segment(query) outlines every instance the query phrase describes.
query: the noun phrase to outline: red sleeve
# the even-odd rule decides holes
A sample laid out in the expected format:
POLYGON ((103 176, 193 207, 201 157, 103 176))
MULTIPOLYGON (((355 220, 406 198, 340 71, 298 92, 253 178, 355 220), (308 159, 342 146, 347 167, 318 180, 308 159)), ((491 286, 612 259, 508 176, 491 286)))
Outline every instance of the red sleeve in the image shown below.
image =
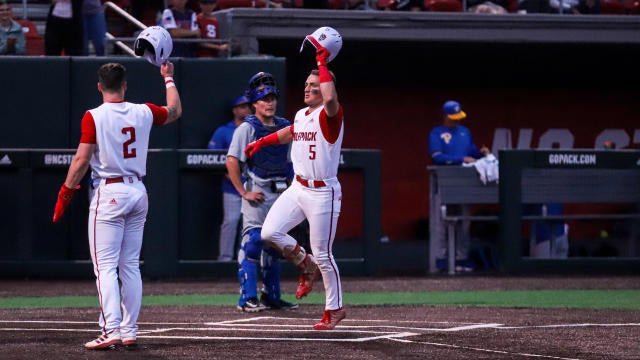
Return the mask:
POLYGON ((156 125, 163 125, 166 123, 168 116, 168 112, 166 108, 149 103, 145 103, 150 109, 153 115, 153 124, 156 125))
POLYGON ((289 128, 289 130, 292 136, 294 135, 294 126, 292 123, 289 128))
POLYGON ((325 138, 329 143, 333 144, 338 138, 343 121, 343 110, 341 104, 337 113, 332 117, 328 117, 324 108, 321 112, 319 116, 320 126, 323 134, 325 138))
POLYGON ((94 119, 91 113, 88 110, 84 115, 81 122, 81 134, 80 143, 96 144, 96 131, 94 119))

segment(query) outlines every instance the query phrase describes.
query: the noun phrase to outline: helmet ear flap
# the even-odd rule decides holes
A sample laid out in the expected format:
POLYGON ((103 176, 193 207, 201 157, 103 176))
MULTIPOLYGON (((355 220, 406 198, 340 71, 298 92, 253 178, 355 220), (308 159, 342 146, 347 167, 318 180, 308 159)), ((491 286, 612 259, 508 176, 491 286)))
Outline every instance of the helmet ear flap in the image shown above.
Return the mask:
POLYGON ((155 58, 155 50, 153 46, 150 42, 145 39, 137 39, 134 44, 134 53, 138 56, 144 56, 147 51, 149 51, 155 58))

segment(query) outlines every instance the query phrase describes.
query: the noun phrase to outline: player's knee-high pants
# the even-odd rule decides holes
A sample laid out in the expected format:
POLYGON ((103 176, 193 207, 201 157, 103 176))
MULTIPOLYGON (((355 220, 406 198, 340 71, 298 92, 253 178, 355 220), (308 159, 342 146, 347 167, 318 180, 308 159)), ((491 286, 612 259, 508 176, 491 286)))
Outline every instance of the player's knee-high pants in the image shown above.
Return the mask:
POLYGON ((139 267, 139 260, 142 243, 144 226, 148 209, 148 201, 146 189, 142 182, 105 184, 103 179, 99 186, 93 193, 89 214, 89 246, 95 274, 100 306, 99 324, 105 333, 119 328, 122 337, 137 337, 137 322, 142 300, 142 282, 139 267))
POLYGON ((332 181, 326 181, 328 186, 320 188, 307 188, 295 181, 276 201, 271 208, 264 222, 261 235, 263 240, 271 243, 281 251, 287 246, 294 246, 298 242, 286 233, 306 218, 309 223, 310 244, 312 252, 317 262, 322 274, 326 298, 325 309, 332 310, 342 307, 342 289, 339 271, 332 253, 332 247, 335 236, 341 205, 342 194, 340 183, 336 179, 332 181))

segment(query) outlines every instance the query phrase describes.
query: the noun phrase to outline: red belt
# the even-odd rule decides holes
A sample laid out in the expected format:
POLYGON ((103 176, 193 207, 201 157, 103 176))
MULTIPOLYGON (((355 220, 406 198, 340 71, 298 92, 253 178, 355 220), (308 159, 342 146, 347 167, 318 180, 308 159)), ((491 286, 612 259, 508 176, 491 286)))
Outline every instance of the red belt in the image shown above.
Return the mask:
POLYGON ((121 177, 108 178, 105 180, 105 184, 120 183, 124 183, 125 181, 129 183, 133 183, 135 178, 136 179, 141 182, 141 178, 138 176, 119 176, 121 177))
POLYGON ((296 175, 296 180, 304 186, 307 187, 312 188, 316 188, 325 187, 326 185, 325 181, 319 180, 309 180, 299 177, 301 176, 296 175))

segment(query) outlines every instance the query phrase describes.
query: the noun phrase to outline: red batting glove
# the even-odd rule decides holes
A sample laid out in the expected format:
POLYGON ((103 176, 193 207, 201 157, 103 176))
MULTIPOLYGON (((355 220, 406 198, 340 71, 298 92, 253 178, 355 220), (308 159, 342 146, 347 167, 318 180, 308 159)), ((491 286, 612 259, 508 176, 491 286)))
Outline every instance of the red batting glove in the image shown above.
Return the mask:
POLYGON ((330 52, 325 48, 319 45, 316 52, 316 59, 318 67, 319 75, 319 79, 321 83, 331 82, 333 79, 327 67, 326 61, 330 55, 330 52))
POLYGON ((317 47, 318 45, 316 52, 316 59, 318 67, 322 67, 322 66, 326 67, 326 61, 330 55, 330 53, 327 49, 323 47, 318 44, 317 47))
POLYGON ((264 146, 279 144, 279 140, 277 132, 274 132, 255 141, 248 144, 245 149, 245 155, 249 158, 251 157, 264 146))
POLYGON ((53 222, 56 223, 62 216, 66 208, 70 202, 72 197, 75 190, 80 188, 79 185, 74 188, 69 188, 63 183, 59 191, 57 200, 54 211, 53 222))
POLYGON ((248 144, 245 149, 245 154, 247 158, 251 158, 255 153, 261 149, 264 144, 263 143, 262 138, 248 144))

